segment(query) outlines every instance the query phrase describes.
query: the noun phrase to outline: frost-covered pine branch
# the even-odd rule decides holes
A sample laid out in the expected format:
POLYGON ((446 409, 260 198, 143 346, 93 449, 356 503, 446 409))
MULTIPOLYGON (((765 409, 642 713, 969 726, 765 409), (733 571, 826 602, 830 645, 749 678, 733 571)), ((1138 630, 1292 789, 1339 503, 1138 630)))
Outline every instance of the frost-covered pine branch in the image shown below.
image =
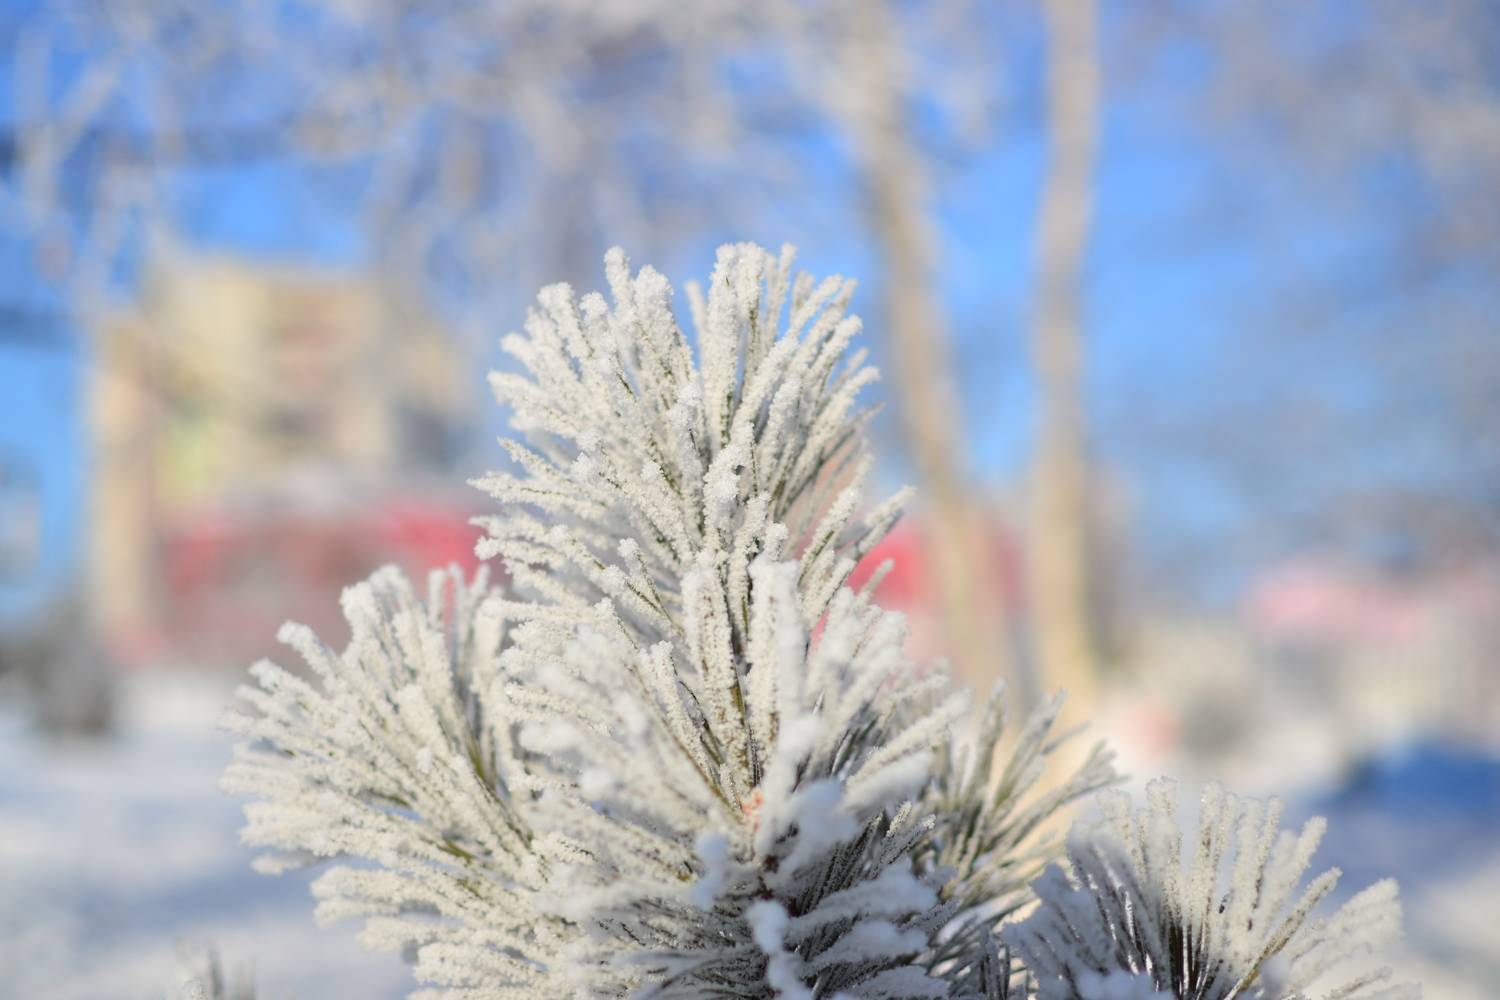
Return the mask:
POLYGON ((1336 868, 1300 885, 1326 826, 1322 818, 1309 821, 1298 834, 1279 829, 1281 803, 1240 800, 1211 785, 1203 796, 1196 834, 1185 855, 1173 782, 1159 779, 1148 787, 1146 807, 1137 813, 1123 792, 1101 795, 1106 821, 1091 827, 1079 826, 1070 834, 1067 851, 1071 874, 1052 866, 1034 886, 1041 904, 1025 921, 1006 928, 1003 935, 1036 979, 1039 1000, 1305 1000, 1316 985, 1323 1000, 1405 1000, 1421 995, 1415 986, 1391 983, 1391 970, 1382 968, 1324 987, 1320 980, 1345 960, 1384 949, 1400 934, 1400 910, 1395 883, 1386 879, 1357 894, 1327 919, 1314 918, 1313 909, 1334 889, 1340 873, 1336 868))
POLYGON ((845 586, 850 571, 897 517, 900 497, 857 516, 868 461, 856 397, 877 375, 850 346, 859 322, 845 314, 851 283, 792 276, 792 253, 724 247, 705 294, 691 290, 697 354, 675 319, 668 282, 648 267, 634 276, 618 250, 605 260, 614 302, 548 287, 522 335, 505 341, 524 371, 493 378, 523 439, 506 443, 518 469, 482 481, 502 503, 481 552, 503 559, 514 593, 437 575, 425 604, 390 570, 345 594, 354 639, 338 654, 294 626, 282 635, 309 661, 311 682, 264 664, 232 724, 246 739, 225 785, 265 800, 249 806, 246 840, 272 849, 268 867, 342 858, 315 886, 321 917, 364 916, 366 942, 413 953, 416 975, 444 997, 1010 997, 1012 964, 994 934, 1048 854, 1042 823, 1065 803, 1113 780, 1102 750, 1060 789, 1036 788, 1054 733, 1055 704, 1027 720, 1008 755, 996 761, 1005 719, 997 697, 975 742, 962 749, 950 733, 967 706, 942 675, 906 660, 902 620, 845 586))
POLYGON ((552 953, 559 929, 536 914, 529 901, 542 882, 529 828, 512 793, 523 775, 512 751, 511 720, 491 696, 497 690, 504 618, 483 574, 470 586, 456 572, 432 574, 424 604, 401 574, 388 568, 344 593, 343 604, 353 637, 342 654, 326 648, 305 627, 285 625, 280 637, 303 656, 315 684, 263 661, 251 670, 259 685, 240 689, 253 712, 231 716, 226 724, 252 742, 241 745, 222 782, 225 790, 264 798, 247 806, 246 842, 273 849, 256 863, 268 873, 326 858, 363 859, 371 865, 335 865, 313 884, 321 922, 354 915, 367 918, 362 940, 371 948, 408 949, 416 955, 419 977, 445 983, 455 961, 475 980, 487 977, 524 986, 541 975, 524 956, 552 953))
POLYGON ((503 558, 516 586, 556 607, 559 621, 579 620, 599 598, 609 598, 628 629, 645 638, 682 639, 695 611, 684 606, 681 583, 706 567, 719 577, 734 635, 743 637, 748 627, 749 566, 764 551, 799 562, 798 599, 805 618, 816 622, 859 559, 896 520, 904 495, 893 498, 856 520, 861 487, 870 467, 861 432, 872 411, 856 407, 859 392, 878 378, 863 349, 847 353, 861 323, 845 313, 854 283, 793 274, 790 247, 777 258, 754 246, 721 247, 707 293, 688 287, 697 332, 698 362, 672 311, 672 287, 649 266, 633 277, 622 251, 605 257, 613 308, 598 293, 576 298, 566 284, 544 288, 522 335, 503 341, 525 373, 495 373, 491 383, 525 440, 501 442, 523 472, 493 475, 477 483, 506 505, 503 515, 484 520, 490 536, 479 552, 503 558))

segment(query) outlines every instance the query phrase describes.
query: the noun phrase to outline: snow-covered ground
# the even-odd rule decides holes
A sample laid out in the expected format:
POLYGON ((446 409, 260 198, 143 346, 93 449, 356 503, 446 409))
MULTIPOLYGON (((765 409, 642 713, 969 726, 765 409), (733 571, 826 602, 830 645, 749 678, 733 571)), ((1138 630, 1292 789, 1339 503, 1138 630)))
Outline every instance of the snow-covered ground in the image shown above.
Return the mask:
POLYGON ((177 974, 179 952, 213 944, 230 974, 250 966, 264 998, 386 1000, 404 996, 412 988, 409 974, 396 956, 363 952, 350 925, 319 929, 313 921, 308 873, 262 876, 250 870, 251 851, 239 844, 240 804, 219 792, 215 783, 229 755, 230 740, 214 726, 228 699, 228 687, 198 678, 146 674, 125 684, 119 732, 106 742, 51 745, 36 740, 10 705, 0 709, 0 971, 0 997, 22 1000, 129 1000, 164 997, 177 974))
MULTIPOLYGON (((181 954, 212 944, 231 973, 249 967, 264 997, 274 1000, 395 1000, 413 985, 398 957, 362 951, 349 925, 318 929, 311 916, 310 873, 268 877, 250 871, 251 852, 239 844, 240 803, 221 794, 215 784, 231 748, 214 724, 230 698, 226 681, 193 676, 143 673, 126 680, 117 735, 102 743, 51 745, 34 738, 13 708, 0 705, 0 970, 0 1000, 128 1000, 163 997, 177 973, 181 954)), ((1404 950, 1389 959, 1405 977, 1423 980, 1429 1000, 1493 1000, 1500 965, 1500 764, 1425 759, 1392 763, 1336 788, 1285 787, 1291 819, 1315 811, 1330 815, 1330 837, 1317 861, 1346 868, 1351 892, 1384 872, 1402 878, 1409 937, 1404 950)))
POLYGON ((1425 741, 1382 753, 1345 775, 1334 792, 1302 797, 1291 809, 1297 819, 1317 813, 1330 817, 1329 831, 1320 855, 1324 863, 1344 870, 1342 890, 1347 895, 1384 876, 1396 877, 1403 887, 1406 921, 1405 949, 1390 962, 1424 984, 1428 1000, 1491 1000, 1500 994, 1500 814, 1500 761, 1487 753, 1425 741))

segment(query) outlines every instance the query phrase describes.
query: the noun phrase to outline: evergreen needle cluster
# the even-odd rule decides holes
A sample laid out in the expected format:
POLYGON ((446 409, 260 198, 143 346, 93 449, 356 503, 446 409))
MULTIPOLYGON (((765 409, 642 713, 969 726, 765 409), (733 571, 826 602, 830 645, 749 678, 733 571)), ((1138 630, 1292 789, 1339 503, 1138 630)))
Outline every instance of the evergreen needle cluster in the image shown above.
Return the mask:
MULTIPOLYGON (((1305 1000, 1322 977, 1347 958, 1374 951, 1400 933, 1400 913, 1394 881, 1384 880, 1358 893, 1327 919, 1314 919, 1313 910, 1334 888, 1341 873, 1332 869, 1300 886, 1326 825, 1322 819, 1310 820, 1299 833, 1279 829, 1280 803, 1238 799, 1211 785, 1203 795, 1191 860, 1185 856, 1173 782, 1162 779, 1148 785, 1146 809, 1136 813, 1126 796, 1112 791, 1100 795, 1105 822, 1075 829, 1066 847, 1071 876, 1054 865, 1033 886, 1041 903, 1029 918, 1002 931, 1036 980, 1038 1000, 1305 1000)), ((1415 986, 1391 983, 1391 969, 1382 967, 1315 991, 1324 1000, 1409 1000, 1419 995, 1415 986)))
MULTIPOLYGON (((846 313, 853 282, 793 274, 793 255, 745 245, 722 247, 706 290, 687 289, 695 338, 680 328, 668 281, 649 267, 634 273, 619 250, 605 258, 611 297, 544 288, 522 334, 504 340, 517 370, 491 377, 518 437, 503 443, 514 469, 478 481, 500 504, 479 550, 503 563, 509 587, 434 572, 423 596, 395 570, 383 570, 343 595, 353 638, 337 652, 297 625, 281 633, 308 666, 298 674, 262 662, 229 724, 243 737, 223 784, 251 797, 244 834, 268 871, 334 859, 314 884, 320 919, 363 918, 365 943, 407 953, 424 997, 470 1000, 561 997, 1003 998, 1026 995, 1035 977, 1043 998, 1113 996, 1120 969, 1184 999, 1301 995, 1267 988, 1271 956, 1289 953, 1294 986, 1328 940, 1341 958, 1345 933, 1394 926, 1394 900, 1384 888, 1340 925, 1288 936, 1260 925, 1252 943, 1238 923, 1281 906, 1282 896, 1232 897, 1228 917, 1204 917, 1218 902, 1212 879, 1168 877, 1158 845, 1112 854, 1073 840, 1074 881, 1045 867, 1058 847, 1045 833, 1057 809, 1116 780, 1106 752, 1097 747, 1063 784, 1041 787, 1043 764, 1059 740, 1054 701, 1010 729, 997 691, 965 740, 969 704, 942 673, 907 660, 902 619, 846 585, 851 572, 900 515, 901 495, 860 514, 869 465, 859 393, 878 376, 854 343, 861 324, 846 313), (1011 922, 1039 874, 1043 905, 1025 924, 1011 922), (1001 923, 1028 964, 1020 971, 1002 940, 1001 923), (1192 992, 1205 974, 1233 989, 1192 992), (1130 875, 1138 855, 1151 875, 1130 875), (1079 895, 1099 897, 1096 917, 1079 895)), ((1236 893, 1265 851, 1260 831, 1242 846, 1236 893)), ((1276 894, 1298 865, 1271 865, 1276 894)))

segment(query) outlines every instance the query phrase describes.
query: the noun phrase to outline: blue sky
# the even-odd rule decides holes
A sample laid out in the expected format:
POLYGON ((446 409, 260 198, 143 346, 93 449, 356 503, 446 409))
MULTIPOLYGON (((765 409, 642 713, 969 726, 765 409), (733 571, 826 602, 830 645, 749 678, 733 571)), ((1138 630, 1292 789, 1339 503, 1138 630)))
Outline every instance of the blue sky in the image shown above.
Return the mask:
POLYGON ((44 556, 34 575, 14 580, 0 580, 0 616, 31 607, 38 598, 60 586, 77 562, 83 519, 85 461, 79 387, 82 366, 73 352, 49 347, 17 347, 6 343, 0 352, 0 464, 14 471, 23 482, 35 482, 41 490, 41 550, 44 556))

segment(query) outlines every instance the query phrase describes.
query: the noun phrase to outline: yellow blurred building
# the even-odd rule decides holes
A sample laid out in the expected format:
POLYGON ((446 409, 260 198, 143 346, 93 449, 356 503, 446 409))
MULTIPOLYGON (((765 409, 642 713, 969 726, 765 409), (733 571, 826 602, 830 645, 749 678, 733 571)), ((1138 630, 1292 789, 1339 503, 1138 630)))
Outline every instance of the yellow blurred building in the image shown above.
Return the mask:
POLYGON ((93 494, 89 565, 94 610, 106 635, 128 636, 151 632, 165 595, 164 563, 174 538, 205 518, 252 520, 322 508, 332 516, 395 490, 418 491, 450 466, 477 388, 464 384, 451 337, 362 274, 311 270, 217 257, 162 260, 152 269, 137 309, 98 331, 91 397, 93 494))

